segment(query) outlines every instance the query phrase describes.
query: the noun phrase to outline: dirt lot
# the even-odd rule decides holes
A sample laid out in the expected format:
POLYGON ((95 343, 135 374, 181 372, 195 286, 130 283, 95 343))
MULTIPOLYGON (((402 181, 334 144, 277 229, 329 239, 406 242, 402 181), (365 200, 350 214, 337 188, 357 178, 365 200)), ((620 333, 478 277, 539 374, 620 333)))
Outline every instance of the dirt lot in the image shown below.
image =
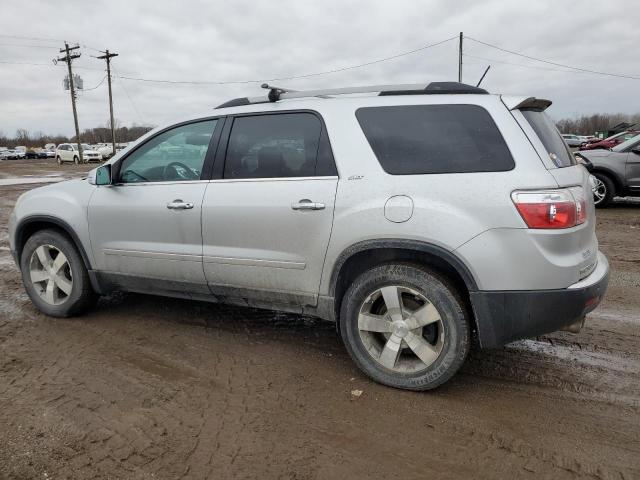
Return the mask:
MULTIPOLYGON (((97 308, 84 317, 57 321, 39 314, 29 302, 9 253, 6 223, 17 196, 35 185, 0 186, 0 478, 384 478, 586 478, 627 479, 640 477, 640 202, 626 201, 598 213, 599 240, 613 267, 609 292, 603 305, 591 315, 581 334, 560 333, 512 344, 502 349, 473 353, 460 374, 438 391, 421 394, 394 390, 371 383, 353 366, 331 324, 307 317, 132 294, 117 294, 101 300, 97 308), (358 398, 350 393, 356 389, 364 391, 358 398)), ((0 162, 0 177, 49 174, 61 171, 68 176, 88 168, 69 165, 61 169, 49 161, 0 162)))

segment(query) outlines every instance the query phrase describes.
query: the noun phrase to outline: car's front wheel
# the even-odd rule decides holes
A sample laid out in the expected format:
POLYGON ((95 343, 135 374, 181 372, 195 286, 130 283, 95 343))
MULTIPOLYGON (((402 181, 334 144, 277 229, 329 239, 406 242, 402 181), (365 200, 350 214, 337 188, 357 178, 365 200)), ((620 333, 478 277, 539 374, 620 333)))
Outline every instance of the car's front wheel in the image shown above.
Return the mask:
POLYGON ((351 357, 364 373, 379 383, 398 388, 413 390, 429 390, 437 387, 451 378, 463 364, 469 350, 470 340, 470 328, 461 299, 455 289, 449 282, 430 271, 417 266, 404 264, 387 264, 370 269, 356 279, 345 294, 340 311, 340 329, 342 338, 351 357))
POLYGON ((23 282, 28 295, 39 310, 48 315, 56 317, 66 317, 79 314, 92 305, 96 298, 95 294, 91 286, 86 266, 73 243, 66 236, 55 230, 41 230, 32 235, 26 242, 21 254, 20 264, 23 282))

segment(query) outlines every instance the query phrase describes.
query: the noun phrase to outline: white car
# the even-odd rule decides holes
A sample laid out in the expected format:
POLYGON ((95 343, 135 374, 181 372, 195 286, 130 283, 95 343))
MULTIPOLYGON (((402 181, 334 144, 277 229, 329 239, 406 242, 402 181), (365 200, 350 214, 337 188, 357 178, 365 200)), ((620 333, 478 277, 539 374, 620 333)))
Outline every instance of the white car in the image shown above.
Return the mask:
POLYGON ((104 159, 107 159, 114 155, 112 144, 101 144, 97 149, 101 154, 104 159))
MULTIPOLYGON (((71 162, 77 164, 80 162, 80 157, 77 144, 67 143, 59 144, 56 150, 55 156, 59 165, 66 162, 71 162)), ((87 144, 81 144, 82 150, 83 162, 86 163, 94 161, 97 162, 102 161, 102 156, 99 151, 94 150, 87 144)))

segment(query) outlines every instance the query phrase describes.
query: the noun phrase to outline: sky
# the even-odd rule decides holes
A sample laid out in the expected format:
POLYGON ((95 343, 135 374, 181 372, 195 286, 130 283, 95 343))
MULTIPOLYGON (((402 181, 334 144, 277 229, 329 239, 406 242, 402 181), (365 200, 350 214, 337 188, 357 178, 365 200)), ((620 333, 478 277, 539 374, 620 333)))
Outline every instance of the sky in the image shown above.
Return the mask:
POLYGON ((81 57, 73 62, 75 72, 83 78, 85 91, 80 92, 77 104, 80 130, 108 124, 109 112, 104 60, 93 58, 106 48, 120 55, 111 61, 114 68, 114 114, 121 125, 162 125, 191 114, 204 112, 233 97, 261 95, 260 80, 309 74, 367 63, 417 49, 414 53, 341 72, 273 82, 280 86, 299 89, 458 80, 458 32, 464 32, 463 82, 476 84, 488 64, 492 67, 481 85, 493 93, 524 94, 553 100, 549 113, 556 119, 594 113, 639 113, 640 76, 638 37, 640 10, 634 0, 618 0, 613 6, 601 1, 539 0, 460 0, 326 1, 196 0, 166 1, 109 0, 105 1, 67 0, 61 2, 30 0, 3 0, 0 36, 0 133, 13 136, 19 127, 34 132, 71 135, 74 129, 69 92, 62 89, 67 65, 52 63, 65 41, 80 44, 81 57), (478 43, 472 39, 553 63, 639 78, 635 79, 592 74, 539 62, 478 43), (145 82, 130 78, 211 83, 189 84, 145 82), (212 82, 246 81, 259 80, 253 83, 216 85, 212 82), (420 48, 452 38, 444 43, 427 49, 420 48))

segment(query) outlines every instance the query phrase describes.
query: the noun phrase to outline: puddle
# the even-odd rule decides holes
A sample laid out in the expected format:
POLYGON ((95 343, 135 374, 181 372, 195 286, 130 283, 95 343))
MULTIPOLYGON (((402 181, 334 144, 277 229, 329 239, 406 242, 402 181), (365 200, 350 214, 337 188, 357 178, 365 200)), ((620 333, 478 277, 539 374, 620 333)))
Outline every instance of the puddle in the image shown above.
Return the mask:
POLYGON ((66 179, 61 176, 45 176, 43 177, 29 177, 7 178, 0 178, 0 186, 20 185, 27 184, 46 183, 59 182, 66 179))

